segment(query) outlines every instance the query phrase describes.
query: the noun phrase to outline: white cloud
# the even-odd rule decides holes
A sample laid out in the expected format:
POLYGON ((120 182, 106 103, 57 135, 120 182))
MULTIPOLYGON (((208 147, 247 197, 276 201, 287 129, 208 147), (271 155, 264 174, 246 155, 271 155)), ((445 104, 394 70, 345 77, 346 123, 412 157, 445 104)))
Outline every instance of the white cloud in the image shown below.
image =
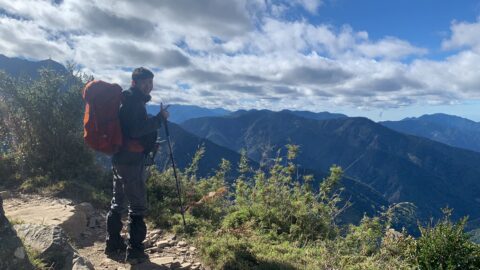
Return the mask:
POLYGON ((358 51, 367 57, 372 58, 377 58, 379 57, 387 59, 397 59, 412 55, 423 55, 427 53, 427 49, 415 47, 408 42, 391 37, 387 37, 377 42, 368 42, 362 43, 357 46, 358 51))
POLYGON ((38 59, 52 58, 62 62, 73 60, 98 78, 118 82, 126 88, 130 80, 129 68, 144 66, 157 70, 155 78, 157 90, 154 94, 154 101, 173 101, 233 109, 242 108, 298 108, 318 110, 327 105, 350 106, 367 109, 374 107, 385 108, 407 106, 418 102, 433 103, 446 103, 480 97, 479 43, 480 22, 453 22, 451 28, 452 35, 442 43, 443 49, 464 49, 442 61, 427 60, 429 51, 393 36, 372 40, 366 31, 356 31, 348 25, 311 24, 307 19, 288 21, 281 17, 293 5, 300 5, 308 12, 314 14, 322 5, 322 1, 297 0, 293 2, 261 0, 156 1, 152 0, 126 1, 65 0, 60 4, 37 0, 12 1, 0 0, 0 6, 7 14, 0 17, 0 54, 38 59), (179 89, 178 82, 189 84, 189 89, 179 89))
POLYGON ((323 4, 321 0, 296 0, 296 2, 297 2, 301 5, 307 10, 312 13, 316 13, 319 7, 323 4))
POLYGON ((18 20, 2 16, 0 16, 0 38, 3 42, 0 42, 0 52, 2 52, 8 56, 20 56, 35 59, 39 59, 52 58, 58 61, 66 61, 72 53, 72 50, 63 38, 60 38, 56 40, 51 40, 49 33, 31 21, 18 20))
POLYGON ((455 22, 457 21, 452 22, 451 29, 452 34, 450 38, 443 41, 442 46, 445 49, 456 49, 466 47, 476 47, 480 46, 480 23, 477 19, 477 22, 472 23, 464 22, 455 22))

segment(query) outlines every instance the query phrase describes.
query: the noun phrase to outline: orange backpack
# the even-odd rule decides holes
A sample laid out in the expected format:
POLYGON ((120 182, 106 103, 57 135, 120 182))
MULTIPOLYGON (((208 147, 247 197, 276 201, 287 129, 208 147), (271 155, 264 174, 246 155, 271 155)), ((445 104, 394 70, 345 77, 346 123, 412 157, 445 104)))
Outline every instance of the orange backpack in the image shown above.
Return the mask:
POLYGON ((118 115, 122 99, 122 88, 117 84, 112 84, 99 80, 94 80, 87 83, 83 90, 83 98, 86 102, 86 106, 84 118, 84 140, 89 146, 95 150, 106 154, 111 155, 119 151, 122 144, 122 135, 120 121, 118 115))

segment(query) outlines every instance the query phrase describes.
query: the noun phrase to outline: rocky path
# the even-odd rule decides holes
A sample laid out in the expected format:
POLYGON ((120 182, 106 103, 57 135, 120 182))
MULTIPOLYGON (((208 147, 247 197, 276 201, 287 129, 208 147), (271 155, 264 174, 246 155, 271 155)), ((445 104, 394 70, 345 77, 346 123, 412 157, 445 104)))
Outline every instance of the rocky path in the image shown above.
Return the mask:
MULTIPOLYGON (((157 229, 149 228, 145 245, 151 261, 141 264, 133 265, 125 264, 123 260, 124 254, 120 254, 117 258, 107 258, 103 253, 105 246, 104 240, 105 234, 105 218, 106 212, 95 209, 88 203, 75 205, 69 200, 31 195, 13 195, 4 193, 4 208, 7 218, 15 223, 29 223, 47 225, 57 225, 63 228, 70 239, 71 244, 81 256, 89 260, 93 265, 95 269, 137 269, 141 270, 160 269, 204 269, 198 258, 196 249, 186 241, 173 234, 157 229)), ((126 226, 122 232, 126 237, 126 226)))

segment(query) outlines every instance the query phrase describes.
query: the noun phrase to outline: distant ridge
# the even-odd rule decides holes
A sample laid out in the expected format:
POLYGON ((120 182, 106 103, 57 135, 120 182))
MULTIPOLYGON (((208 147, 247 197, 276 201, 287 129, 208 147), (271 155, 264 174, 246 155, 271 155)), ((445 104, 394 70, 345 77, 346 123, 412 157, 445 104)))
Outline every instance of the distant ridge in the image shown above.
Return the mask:
POLYGON ((263 110, 259 111, 247 111, 222 117, 207 117, 188 120, 181 125, 190 132, 236 151, 244 147, 252 160, 261 160, 263 151, 270 149, 270 154, 274 154, 277 148, 289 143, 300 145, 299 164, 305 168, 327 172, 329 166, 336 164, 347 170, 346 175, 371 187, 381 194, 391 203, 406 201, 415 203, 419 208, 419 213, 423 218, 442 216, 440 209, 448 206, 454 208, 455 218, 469 215, 472 219, 480 217, 480 203, 477 198, 480 193, 480 153, 456 148, 427 139, 396 132, 366 118, 358 117, 319 120, 307 119, 286 111, 276 112, 263 110))
POLYGON ((480 123, 464 118, 457 116, 439 113, 438 114, 424 115, 417 118, 413 117, 404 119, 399 121, 388 121, 380 122, 380 124, 397 131, 404 133, 426 138, 453 146, 470 150, 480 152, 480 123))
MULTIPOLYGON (((230 111, 220 108, 209 109, 194 105, 189 105, 171 104, 169 108, 170 116, 169 121, 176 123, 181 123, 185 121, 193 118, 215 116, 223 116, 231 113, 230 111)), ((152 115, 158 113, 160 109, 160 105, 148 105, 147 108, 148 113, 152 115)))
POLYGON ((39 74, 38 71, 43 68, 47 68, 52 69, 60 73, 66 73, 67 71, 65 67, 61 64, 55 61, 50 59, 38 61, 31 61, 19 58, 11 58, 4 55, 0 54, 0 71, 2 70, 6 72, 9 76, 17 77, 26 76, 34 79, 38 78, 39 74))

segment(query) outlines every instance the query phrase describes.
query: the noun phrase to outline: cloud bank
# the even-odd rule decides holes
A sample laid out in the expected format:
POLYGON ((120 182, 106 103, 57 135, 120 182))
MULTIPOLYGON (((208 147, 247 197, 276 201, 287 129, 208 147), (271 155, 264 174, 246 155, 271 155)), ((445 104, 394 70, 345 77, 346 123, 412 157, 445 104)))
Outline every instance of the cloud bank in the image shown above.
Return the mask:
POLYGON ((127 88, 132 67, 145 66, 156 71, 154 101, 177 102, 232 109, 244 108, 297 109, 321 110, 325 106, 347 106, 364 109, 375 108, 397 108, 418 103, 443 104, 480 98, 480 22, 452 22, 448 37, 438 46, 452 54, 443 60, 429 60, 429 50, 393 36, 372 40, 366 31, 358 31, 347 25, 312 24, 305 18, 290 20, 284 16, 289 9, 300 8, 307 14, 315 15, 325 2, 317 0, 277 1, 265 0, 214 0, 192 1, 185 0, 167 1, 141 0, 137 1, 87 0, 42 1, 38 0, 10 1, 0 0, 0 54, 35 59, 51 58, 61 62, 72 61, 97 78, 117 82, 127 88))

